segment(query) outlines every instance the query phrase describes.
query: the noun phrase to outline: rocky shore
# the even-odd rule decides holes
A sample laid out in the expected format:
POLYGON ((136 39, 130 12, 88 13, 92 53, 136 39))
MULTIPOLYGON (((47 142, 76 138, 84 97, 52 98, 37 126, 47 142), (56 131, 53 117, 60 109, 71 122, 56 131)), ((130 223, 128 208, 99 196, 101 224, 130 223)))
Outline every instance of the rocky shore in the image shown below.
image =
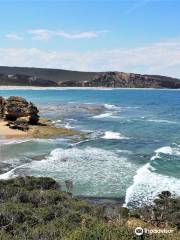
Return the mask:
POLYGON ((74 130, 63 128, 58 128, 54 126, 52 122, 48 119, 42 118, 38 115, 39 111, 37 107, 32 103, 21 97, 16 96, 12 96, 6 99, 0 96, 0 137, 11 138, 22 137, 45 138, 56 137, 68 135, 70 136, 75 135, 81 135, 80 133, 74 130))

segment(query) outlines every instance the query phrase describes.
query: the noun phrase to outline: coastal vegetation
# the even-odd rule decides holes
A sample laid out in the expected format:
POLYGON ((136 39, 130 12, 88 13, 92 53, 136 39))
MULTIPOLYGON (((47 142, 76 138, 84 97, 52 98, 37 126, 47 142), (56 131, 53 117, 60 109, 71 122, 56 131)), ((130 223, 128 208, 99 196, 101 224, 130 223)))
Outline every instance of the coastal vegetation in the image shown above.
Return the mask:
POLYGON ((65 191, 61 191, 61 186, 53 179, 45 177, 38 177, 19 177, 12 179, 0 181, 0 239, 3 240, 61 240, 114 240, 151 239, 176 240, 180 237, 179 233, 180 225, 179 219, 180 205, 180 199, 172 197, 169 192, 165 192, 161 193, 152 206, 148 206, 139 209, 131 210, 115 204, 91 204, 85 201, 72 196, 69 186, 65 191), (134 229, 140 226, 147 229, 171 229, 171 233, 165 234, 148 234, 146 233, 139 237, 134 233, 134 229))

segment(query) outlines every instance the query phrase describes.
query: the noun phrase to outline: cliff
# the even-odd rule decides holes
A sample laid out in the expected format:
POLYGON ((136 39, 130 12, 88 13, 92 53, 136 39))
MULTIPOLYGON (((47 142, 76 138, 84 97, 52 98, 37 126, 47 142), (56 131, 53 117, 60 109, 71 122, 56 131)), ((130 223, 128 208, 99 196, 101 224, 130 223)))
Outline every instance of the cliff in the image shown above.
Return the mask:
POLYGON ((55 69, 33 68, 9 67, 0 67, 0 86, 30 86, 53 87, 100 87, 123 88, 167 88, 176 89, 180 88, 180 79, 169 77, 157 75, 146 75, 130 73, 118 72, 106 72, 102 73, 94 72, 83 72, 63 70, 55 69))

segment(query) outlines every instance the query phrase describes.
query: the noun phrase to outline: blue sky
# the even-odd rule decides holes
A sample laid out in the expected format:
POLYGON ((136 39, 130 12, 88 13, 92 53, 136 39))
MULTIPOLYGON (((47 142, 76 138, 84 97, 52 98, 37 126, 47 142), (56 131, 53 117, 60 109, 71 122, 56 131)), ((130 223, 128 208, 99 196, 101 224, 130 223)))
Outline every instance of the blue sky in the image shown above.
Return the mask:
POLYGON ((1 11, 0 20, 0 65, 19 66, 30 66, 60 68, 88 71, 105 71, 112 70, 153 74, 160 74, 180 77, 180 18, 179 14, 180 10, 180 0, 174 0, 93 0, 89 1, 83 0, 68 0, 64 1, 44 0, 24 0, 19 1, 13 0, 6 1, 0 0, 0 7, 1 11))

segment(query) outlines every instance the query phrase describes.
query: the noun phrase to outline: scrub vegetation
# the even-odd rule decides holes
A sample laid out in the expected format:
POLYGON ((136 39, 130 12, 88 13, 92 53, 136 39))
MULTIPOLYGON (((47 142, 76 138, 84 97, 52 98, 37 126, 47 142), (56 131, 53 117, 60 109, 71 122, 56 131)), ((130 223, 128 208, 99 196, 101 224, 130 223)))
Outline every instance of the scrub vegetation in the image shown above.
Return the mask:
POLYGON ((180 227, 180 199, 172 197, 169 192, 163 192, 155 201, 153 206, 147 206, 143 208, 134 210, 129 210, 116 204, 99 204, 93 205, 83 200, 74 198, 67 187, 67 191, 61 191, 61 186, 53 179, 45 177, 35 178, 37 177, 20 177, 12 179, 0 181, 0 240, 116 240, 147 239, 155 239, 172 240, 180 239, 179 231, 180 227), (144 234, 140 237, 134 234, 134 228, 140 226, 149 229, 171 229, 173 233, 165 234, 144 234))

